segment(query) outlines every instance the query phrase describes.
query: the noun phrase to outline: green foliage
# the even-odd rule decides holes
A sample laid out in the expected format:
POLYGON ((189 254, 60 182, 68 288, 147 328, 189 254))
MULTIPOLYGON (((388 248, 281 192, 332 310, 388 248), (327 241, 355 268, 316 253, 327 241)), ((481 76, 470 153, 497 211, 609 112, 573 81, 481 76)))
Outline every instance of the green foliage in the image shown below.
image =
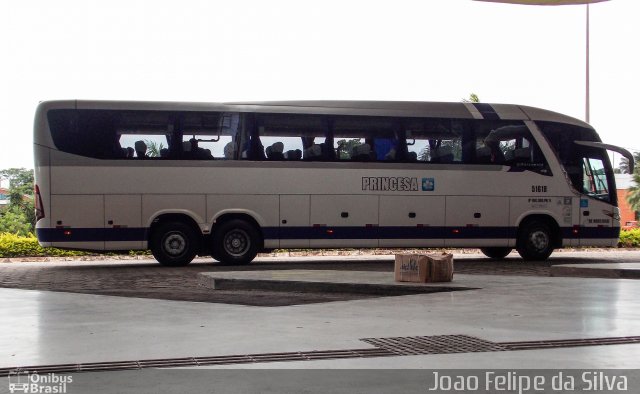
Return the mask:
MULTIPOLYGON (((15 234, 7 233, 0 233, 0 258, 23 257, 70 257, 89 256, 94 254, 87 252, 66 250, 54 248, 44 248, 39 245, 36 237, 32 234, 25 236, 19 236, 15 234)), ((640 229, 634 229, 630 230, 622 230, 620 234, 620 239, 618 247, 629 248, 640 247, 640 229)), ((126 254, 130 256, 146 256, 150 252, 141 250, 139 251, 130 251, 126 254)), ((107 253, 107 255, 116 255, 116 253, 107 253)))
POLYGON ((359 139, 352 139, 348 140, 344 139, 337 141, 338 148, 337 150, 339 155, 339 159, 344 160, 350 158, 354 147, 361 145, 362 143, 359 139))
POLYGON ((15 207, 9 207, 0 210, 0 231, 19 235, 26 236, 32 232, 32 227, 28 219, 25 215, 23 211, 15 207))
POLYGON ((640 170, 636 170, 633 175, 633 180, 635 185, 629 188, 627 196, 627 200, 629 204, 634 211, 640 211, 640 170))
POLYGON ((26 235, 34 231, 35 221, 35 214, 33 198, 34 180, 33 170, 27 170, 23 168, 12 168, 8 169, 0 170, 0 178, 10 180, 9 197, 9 206, 0 210, 0 232, 7 232, 22 235, 26 235))
POLYGON ((480 100, 477 94, 473 93, 471 93, 468 99, 464 99, 462 100, 463 102, 472 103, 479 103, 480 101, 480 100))
POLYGON ((15 190, 15 193, 19 193, 20 198, 24 195, 33 195, 34 175, 33 170, 29 170, 22 168, 10 168, 8 169, 0 170, 0 178, 10 180, 10 192, 15 190))
POLYGON ((89 254, 85 252, 63 250, 54 248, 42 248, 33 234, 29 234, 28 236, 19 236, 15 234, 7 233, 0 233, 0 258, 17 257, 36 257, 47 256, 68 257, 81 256, 89 254))
MULTIPOLYGON (((95 253, 80 251, 76 251, 53 248, 44 248, 39 245, 36 237, 32 234, 25 236, 21 236, 10 233, 4 233, 0 232, 0 258, 23 257, 75 257, 96 255, 95 253)), ((144 250, 130 251, 124 253, 124 254, 132 257, 139 256, 148 256, 150 251, 144 250)), ((107 256, 116 256, 123 255, 123 253, 119 253, 110 252, 103 254, 107 256)))
POLYGON ((620 247, 632 248, 635 247, 640 247, 640 228, 638 229, 622 230, 620 234, 620 239, 618 245, 620 247))
POLYGON ((165 148, 162 142, 158 143, 154 141, 150 140, 145 140, 145 144, 147 145, 147 156, 150 157, 160 157, 160 151, 165 148))
MULTIPOLYGON (((622 158, 620 162, 618 167, 613 171, 616 173, 622 173, 626 174, 630 173, 629 169, 629 163, 627 159, 626 158, 622 158)), ((635 166, 636 164, 637 166, 639 162, 640 164, 640 152, 636 152, 633 154, 635 166)))
POLYGON ((17 203, 12 202, 6 207, 0 209, 0 232, 5 232, 12 233, 24 236, 34 232, 35 228, 35 213, 34 204, 32 199, 24 199, 17 203))

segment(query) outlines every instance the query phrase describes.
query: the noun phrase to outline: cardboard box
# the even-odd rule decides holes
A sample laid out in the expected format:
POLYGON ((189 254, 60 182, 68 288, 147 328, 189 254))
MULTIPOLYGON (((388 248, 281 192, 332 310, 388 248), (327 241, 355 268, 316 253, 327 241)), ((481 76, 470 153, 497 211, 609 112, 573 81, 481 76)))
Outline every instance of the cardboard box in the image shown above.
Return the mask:
POLYGON ((424 283, 431 282, 451 282, 453 278, 453 258, 452 254, 397 254, 395 260, 395 268, 394 273, 395 277, 395 281, 424 283))

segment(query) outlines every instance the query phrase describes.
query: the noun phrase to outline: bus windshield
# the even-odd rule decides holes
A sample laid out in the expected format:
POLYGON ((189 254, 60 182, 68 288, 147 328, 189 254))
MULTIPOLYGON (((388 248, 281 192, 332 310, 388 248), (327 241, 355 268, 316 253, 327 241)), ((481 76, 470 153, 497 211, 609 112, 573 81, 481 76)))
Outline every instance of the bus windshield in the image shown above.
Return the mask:
POLYGON ((609 201, 609 196, 607 176, 604 162, 600 159, 583 157, 583 179, 582 192, 588 195, 605 201, 609 201))
POLYGON ((601 142, 595 130, 564 124, 559 124, 548 122, 539 122, 538 124, 565 170, 575 190, 590 197, 607 202, 613 205, 617 205, 617 197, 615 190, 613 170, 606 150, 598 147, 582 145, 576 142, 582 141, 601 142))

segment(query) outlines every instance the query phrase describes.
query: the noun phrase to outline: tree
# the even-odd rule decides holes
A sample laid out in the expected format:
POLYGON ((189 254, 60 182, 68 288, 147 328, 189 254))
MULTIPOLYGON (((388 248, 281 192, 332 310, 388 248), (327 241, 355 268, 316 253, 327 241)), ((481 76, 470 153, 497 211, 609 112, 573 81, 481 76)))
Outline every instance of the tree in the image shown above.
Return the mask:
POLYGON ((627 200, 629 204, 634 211, 640 211, 640 170, 635 170, 633 176, 633 180, 635 185, 629 188, 627 196, 627 200))
MULTIPOLYGON (((622 173, 626 174, 630 173, 629 168, 629 163, 627 159, 626 158, 622 158, 617 169, 615 170, 619 170, 614 172, 618 173, 622 173)), ((636 165, 640 162, 640 152, 636 152, 632 155, 634 156, 634 161, 636 165)))
POLYGON ((162 142, 158 143, 154 141, 150 140, 146 140, 145 142, 147 146, 147 153, 148 157, 160 157, 161 155, 160 153, 163 148, 164 150, 164 146, 162 142))
POLYGON ((0 170, 0 179, 9 180, 10 184, 10 190, 14 190, 18 193, 25 195, 33 195, 34 175, 33 170, 29 170, 22 168, 10 168, 8 169, 0 170))
POLYGON ((463 102, 474 103, 479 103, 480 101, 480 100, 477 94, 473 93, 471 93, 468 99, 464 99, 462 100, 463 102))
POLYGON ((0 213, 0 232, 8 232, 20 235, 26 235, 33 232, 35 227, 35 214, 33 198, 34 180, 33 170, 29 170, 22 168, 9 168, 11 169, 0 170, 0 178, 9 180, 10 184, 9 191, 9 206, 3 209, 0 213))
POLYGON ((0 210, 0 233, 10 233, 25 236, 33 232, 33 227, 22 211, 11 207, 0 210))
POLYGON ((348 140, 344 139, 337 141, 339 157, 340 160, 345 160, 350 158, 353 151, 353 148, 362 144, 361 140, 357 138, 348 140))

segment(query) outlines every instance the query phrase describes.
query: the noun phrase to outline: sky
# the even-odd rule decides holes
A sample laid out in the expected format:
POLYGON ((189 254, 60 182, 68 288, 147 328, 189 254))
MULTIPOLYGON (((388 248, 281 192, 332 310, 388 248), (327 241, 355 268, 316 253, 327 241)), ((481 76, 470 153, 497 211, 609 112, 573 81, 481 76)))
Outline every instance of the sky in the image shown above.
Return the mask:
MULTIPOLYGON (((488 3, 468 0, 321 0, 298 1, 281 0, 77 1, 66 0, 48 1, 0 1, 0 169, 14 167, 33 168, 32 140, 34 111, 39 101, 63 99, 88 99, 219 102, 265 100, 371 100, 460 101, 475 92, 483 102, 520 104, 543 108, 585 119, 585 37, 586 5, 546 7, 488 3)), ((614 0, 590 6, 591 68, 591 122, 605 142, 640 152, 640 129, 634 122, 640 90, 640 0, 614 0)))

